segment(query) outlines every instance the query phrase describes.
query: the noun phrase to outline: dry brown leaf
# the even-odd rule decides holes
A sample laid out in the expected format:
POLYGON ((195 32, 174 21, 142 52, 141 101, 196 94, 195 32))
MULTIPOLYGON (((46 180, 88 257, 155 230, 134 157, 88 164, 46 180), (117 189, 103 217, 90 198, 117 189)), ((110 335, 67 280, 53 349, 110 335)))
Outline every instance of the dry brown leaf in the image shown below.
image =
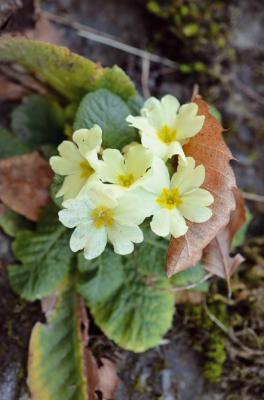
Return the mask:
POLYGON ((5 101, 16 101, 20 100, 25 96, 30 94, 30 92, 28 89, 21 85, 16 83, 9 79, 7 77, 0 73, 0 102, 5 101))
POLYGON ((103 357, 100 361, 104 364, 99 368, 98 372, 99 378, 98 389, 102 392, 104 400, 112 400, 115 398, 115 394, 120 382, 120 381, 117 375, 117 370, 116 366, 113 362, 108 359, 104 358, 103 357))
POLYGON ((232 240, 236 232, 242 227, 246 220, 246 214, 243 197, 240 191, 235 187, 234 192, 236 203, 236 209, 231 214, 229 223, 219 231, 217 235, 204 250, 203 258, 203 262, 206 270, 218 276, 226 279, 230 289, 230 279, 232 275, 244 260, 244 259, 239 253, 232 257, 230 255, 232 240))
POLYGON ((49 196, 48 189, 53 177, 53 173, 47 161, 40 156, 37 151, 32 153, 0 160, 0 200, 11 209, 33 221, 37 221, 41 208, 44 207, 49 201, 49 196))
POLYGON ((202 187, 209 191, 214 197, 214 202, 212 206, 213 216, 206 222, 201 224, 193 223, 189 223, 189 228, 186 235, 177 239, 173 238, 170 242, 167 255, 167 274, 169 277, 176 273, 195 265, 201 258, 203 249, 212 241, 222 227, 227 225, 230 218, 230 213, 235 207, 235 201, 232 189, 236 186, 235 176, 229 162, 233 157, 222 137, 222 133, 223 129, 219 122, 209 113, 208 106, 202 99, 197 97, 194 101, 199 107, 198 115, 205 115, 204 126, 198 135, 194 136, 184 147, 185 155, 194 157, 197 165, 202 164, 205 166, 205 181, 202 187))
POLYGON ((193 304, 198 305, 196 304, 201 304, 205 296, 204 293, 197 291, 184 290, 175 293, 175 304, 193 304))

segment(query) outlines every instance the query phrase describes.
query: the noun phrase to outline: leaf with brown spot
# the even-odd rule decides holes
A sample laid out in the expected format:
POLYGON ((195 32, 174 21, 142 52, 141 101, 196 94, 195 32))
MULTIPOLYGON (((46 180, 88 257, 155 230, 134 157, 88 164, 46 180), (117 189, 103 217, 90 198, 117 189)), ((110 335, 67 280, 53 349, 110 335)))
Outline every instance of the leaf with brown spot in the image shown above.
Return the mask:
POLYGON ((229 223, 219 231, 217 235, 204 250, 203 259, 204 265, 206 270, 218 276, 226 279, 230 289, 230 279, 232 275, 237 269, 240 264, 245 260, 239 253, 232 257, 230 255, 232 240, 236 232, 242 227, 246 220, 246 214, 243 197, 240 191, 236 188, 234 188, 234 194, 236 201, 236 208, 231 214, 229 223))
POLYGON ((198 115, 205 115, 205 120, 204 125, 200 132, 189 141, 184 147, 185 154, 194 158, 197 165, 203 164, 205 168, 205 180, 202 187, 210 192, 214 197, 214 202, 212 206, 213 215, 206 223, 189 223, 189 228, 186 235, 176 239, 172 238, 169 245, 167 256, 167 273, 169 277, 176 273, 195 265, 201 258, 203 249, 212 241, 222 227, 228 224, 231 212, 235 207, 235 201, 232 189, 236 186, 235 176, 229 162, 233 157, 222 137, 222 133, 223 129, 219 122, 209 113, 208 104, 198 97, 193 101, 199 106, 198 115))
POLYGON ((48 162, 39 155, 37 151, 32 153, 0 160, 0 200, 11 209, 24 216, 30 220, 35 221, 38 219, 41 208, 45 206, 49 201, 49 196, 48 189, 52 181, 53 173, 50 168, 48 162))

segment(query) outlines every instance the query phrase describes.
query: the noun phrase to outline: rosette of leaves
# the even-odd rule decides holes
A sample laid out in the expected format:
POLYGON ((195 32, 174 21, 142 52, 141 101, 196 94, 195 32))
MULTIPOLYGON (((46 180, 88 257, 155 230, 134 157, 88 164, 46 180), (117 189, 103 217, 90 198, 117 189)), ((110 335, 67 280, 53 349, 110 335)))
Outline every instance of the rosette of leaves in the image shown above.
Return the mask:
MULTIPOLYGON (((200 282, 205 273, 201 265, 183 272, 192 265, 186 264, 184 255, 186 250, 185 240, 171 243, 167 262, 169 272, 181 271, 169 281, 164 271, 168 242, 145 231, 145 242, 135 247, 135 252, 127 257, 116 255, 109 249, 98 259, 88 262, 79 254, 77 258, 69 249, 69 232, 58 223, 57 214, 61 202, 48 206, 36 224, 25 224, 23 220, 14 218, 14 212, 6 212, 0 222, 14 237, 13 250, 17 262, 8 268, 10 284, 20 296, 29 301, 46 298, 55 294, 55 300, 48 312, 46 325, 36 324, 30 341, 29 384, 33 397, 41 400, 66 399, 90 400, 94 398, 92 378, 86 374, 87 370, 86 338, 81 329, 83 323, 81 303, 86 303, 96 323, 107 336, 123 348, 137 352, 144 351, 159 344, 163 336, 171 326, 174 310, 173 286, 182 287, 200 282)), ((6 62, 19 64, 51 89, 49 96, 32 96, 24 100, 12 114, 11 131, 0 131, 0 141, 3 145, 0 150, 0 174, 3 163, 22 165, 19 157, 23 157, 23 165, 30 159, 35 159, 37 150, 48 158, 67 128, 67 135, 71 136, 71 129, 90 128, 95 122, 103 128, 103 146, 121 148, 137 138, 136 132, 124 123, 128 114, 138 114, 143 100, 137 95, 133 83, 119 67, 104 68, 61 47, 18 38, 2 40, 0 44, 0 59, 6 62)), ((27 200, 22 196, 23 207, 18 207, 17 201, 13 209, 27 217, 28 213, 24 209, 27 200)), ((197 255, 191 248, 193 265, 201 258, 202 249, 200 245, 197 255)), ((224 224, 224 219, 207 238, 208 243, 224 224)), ((60 182, 56 176, 51 189, 52 199, 60 182)), ((37 188, 48 198, 48 188, 38 184, 37 188)), ((41 206, 45 204, 39 203, 32 220, 37 221, 41 206)), ((225 210, 227 221, 234 202, 225 210)), ((37 177, 33 177, 26 185, 33 184, 37 177)), ((228 153, 224 161, 228 163, 230 158, 228 153)), ((18 182, 9 182, 11 187, 18 182)), ((202 136, 208 136, 208 129, 202 136)), ((48 174, 48 167, 42 159, 48 174)), ((84 330, 87 335, 87 322, 84 330)), ((208 290, 205 286, 199 290, 208 290)), ((193 149, 189 146, 190 155, 193 149)))

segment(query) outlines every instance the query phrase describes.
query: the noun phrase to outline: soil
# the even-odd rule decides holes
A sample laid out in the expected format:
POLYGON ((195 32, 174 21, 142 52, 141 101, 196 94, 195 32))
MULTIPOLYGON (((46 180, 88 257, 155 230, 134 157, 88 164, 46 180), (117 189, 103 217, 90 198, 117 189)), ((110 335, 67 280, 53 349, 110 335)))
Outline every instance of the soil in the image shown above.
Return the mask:
MULTIPOLYGON (((143 49, 149 49, 162 57, 173 59, 179 65, 202 61, 206 67, 205 71, 188 74, 180 72, 179 68, 174 69, 151 63, 147 85, 150 93, 159 97, 169 92, 184 102, 189 101, 194 84, 199 84, 200 92, 222 115, 223 125, 226 129, 225 138, 237 160, 234 164, 238 184, 243 191, 264 195, 264 171, 262 158, 264 147, 264 120, 263 116, 264 98, 263 59, 264 15, 262 0, 221 2, 225 5, 225 19, 228 35, 226 45, 219 51, 210 51, 205 47, 198 51, 186 50, 187 43, 171 33, 165 21, 148 13, 145 1, 89 0, 50 0, 42 2, 43 9, 58 15, 65 15, 72 21, 77 21, 99 31, 112 35, 119 40, 143 49), (160 31, 163 37, 157 37, 160 31)), ((208 317, 197 324, 184 305, 179 306, 174 325, 164 344, 141 355, 137 355, 119 350, 98 331, 92 332, 92 347, 99 353, 116 357, 121 382, 116 399, 159 400, 234 400, 238 399, 249 400, 264 398, 264 356, 258 356, 246 349, 263 349, 264 339, 263 308, 264 291, 263 286, 263 239, 264 207, 262 202, 247 202, 253 216, 246 243, 241 250, 246 260, 234 282, 234 298, 230 302, 226 297, 226 289, 222 283, 214 282, 207 301, 224 304, 229 323, 239 337, 244 347, 234 342, 217 327, 217 334, 224 343, 226 361, 218 379, 213 383, 204 377, 205 364, 210 361, 209 370, 215 368, 215 360, 208 356, 208 317)), ((4 266, 12 261, 9 240, 1 234, 0 257, 2 261, 0 280, 1 296, 0 303, 1 333, 0 400, 27 399, 25 386, 27 347, 31 329, 35 322, 42 318, 38 303, 26 304, 16 297, 8 287, 4 266)), ((70 49, 106 66, 118 64, 130 75, 141 93, 142 60, 134 55, 80 37, 74 29, 56 23, 65 43, 70 49)), ((6 103, 0 107, 1 118, 5 118, 10 106, 6 103)))

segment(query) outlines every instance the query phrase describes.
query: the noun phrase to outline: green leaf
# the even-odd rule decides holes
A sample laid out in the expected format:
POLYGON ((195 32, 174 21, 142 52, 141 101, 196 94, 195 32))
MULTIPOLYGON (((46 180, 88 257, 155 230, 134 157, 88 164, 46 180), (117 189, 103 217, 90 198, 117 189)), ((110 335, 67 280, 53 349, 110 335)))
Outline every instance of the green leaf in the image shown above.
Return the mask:
POLYGON ((100 88, 105 87, 120 96, 125 100, 136 94, 136 92, 133 84, 126 74, 119 68, 115 66, 110 69, 101 67, 97 64, 83 57, 71 52, 66 48, 43 42, 29 40, 22 38, 6 38, 1 41, 0 46, 0 61, 15 62, 21 65, 27 70, 35 75, 37 78, 46 83, 69 100, 78 101, 88 92, 100 88))
POLYGON ((50 194, 53 201, 59 208, 62 208, 63 197, 56 197, 56 195, 61 187, 63 183, 64 179, 64 176, 59 175, 55 174, 53 178, 53 180, 50 187, 50 194))
POLYGON ((246 220, 244 224, 235 235, 232 242, 232 250, 234 250, 238 247, 243 245, 245 240, 247 230, 250 223, 252 219, 252 215, 248 209, 246 209, 246 220))
POLYGON ((111 147, 120 149, 125 145, 136 139, 137 135, 135 129, 129 127, 126 121, 126 117, 130 114, 130 110, 124 101, 119 97, 113 94, 109 91, 105 89, 100 89, 92 93, 86 95, 81 102, 77 112, 74 127, 76 129, 87 128, 91 128, 94 124, 98 124, 102 128, 103 134, 103 147, 111 147))
POLYGON ((130 110, 132 115, 136 115, 134 116, 140 115, 140 111, 143 106, 144 102, 144 101, 143 97, 139 95, 136 95, 128 98, 127 104, 130 110))
POLYGON ((121 98, 126 101, 132 96, 136 95, 136 91, 134 85, 129 78, 121 68, 115 65, 111 68, 105 68, 103 73, 96 83, 94 90, 98 89, 103 88, 107 89, 121 98))
POLYGON ((0 128, 0 159, 11 157, 18 155, 24 154, 30 152, 29 148, 22 142, 10 132, 6 129, 0 128))
POLYGON ((6 234, 12 237, 15 237, 19 230, 27 228, 30 223, 23 217, 10 209, 9 209, 3 205, 0 204, 0 226, 5 234, 6 234))
MULTIPOLYGON (((170 283, 164 273, 165 249, 144 242, 130 255, 126 257, 117 255, 109 250, 103 253, 96 264, 86 261, 88 273, 82 275, 82 279, 79 289, 91 311, 96 324, 102 329, 107 336, 123 348, 137 352, 141 352, 158 345, 162 337, 171 326, 174 309, 174 297, 170 289, 170 283)), ((85 269, 82 261, 81 271, 85 269)))
MULTIPOLYGON (((205 271, 201 262, 199 262, 195 266, 184 271, 180 272, 176 274, 171 278, 170 279, 171 284, 175 287, 185 287, 194 284, 199 283, 205 275, 205 271)), ((203 282, 193 289, 192 290, 198 291, 207 292, 209 287, 207 282, 203 282)))
POLYGON ((209 105, 209 110, 210 114, 216 118, 218 122, 222 124, 222 116, 220 112, 215 106, 211 105, 209 105))
POLYGON ((28 381, 32 397, 41 400, 82 400, 95 399, 87 393, 92 393, 92 382, 88 376, 89 372, 88 368, 93 368, 88 363, 87 357, 90 357, 85 348, 84 336, 82 332, 82 323, 85 326, 83 305, 80 298, 76 293, 74 285, 67 285, 57 297, 56 306, 46 324, 37 323, 33 329, 30 341, 29 351, 30 355, 28 369, 28 381))
POLYGON ((92 272, 86 275, 85 278, 80 286, 80 292, 85 298, 87 302, 97 303, 98 302, 107 301, 122 285, 125 281, 124 270, 121 257, 110 251, 107 249, 104 257, 100 257, 92 261, 85 260, 82 253, 79 254, 79 270, 83 272, 92 272))
POLYGON ((43 218, 43 222, 35 232, 27 230, 18 232, 12 247, 15 256, 23 265, 12 265, 8 267, 8 274, 11 286, 21 297, 31 301, 42 298, 50 294, 65 278, 69 272, 73 255, 69 248, 69 233, 55 218, 44 214, 43 218))
POLYGON ((42 96, 38 95, 32 95, 24 99, 22 104, 15 108, 11 116, 11 126, 13 131, 20 140, 31 150, 33 150, 44 144, 51 143, 57 143, 60 139, 61 134, 63 131, 63 111, 57 103, 53 102, 42 96))

